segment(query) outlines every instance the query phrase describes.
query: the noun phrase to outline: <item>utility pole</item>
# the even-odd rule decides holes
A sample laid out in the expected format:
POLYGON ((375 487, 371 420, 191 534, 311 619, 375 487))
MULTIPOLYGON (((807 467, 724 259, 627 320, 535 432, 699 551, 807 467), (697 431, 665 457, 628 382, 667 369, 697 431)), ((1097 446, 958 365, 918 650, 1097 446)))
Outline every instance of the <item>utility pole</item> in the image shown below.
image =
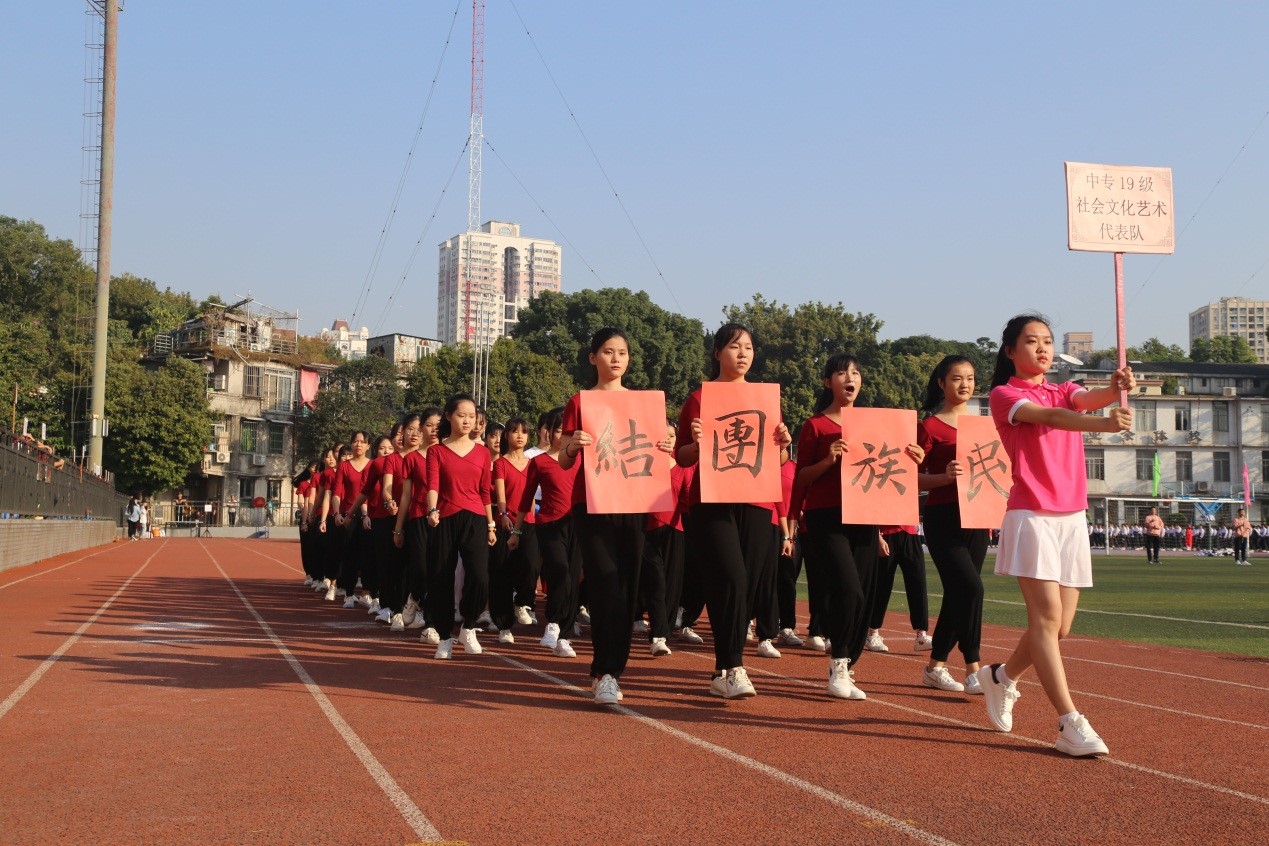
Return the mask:
POLYGON ((107 353, 112 219, 118 19, 117 0, 106 0, 102 5, 105 29, 103 58, 101 156, 96 283, 96 302, 90 411, 89 470, 99 476, 102 472, 103 439, 107 431, 105 416, 105 386, 107 353))
POLYGON ((486 276, 477 289, 473 316, 471 237, 480 227, 482 179, 484 42, 485 0, 472 0, 472 36, 469 159, 469 178, 466 267, 465 272, 467 287, 467 334, 473 350, 472 394, 478 406, 484 406, 487 401, 487 374, 489 349, 487 345, 490 299, 487 262, 484 272, 486 276))

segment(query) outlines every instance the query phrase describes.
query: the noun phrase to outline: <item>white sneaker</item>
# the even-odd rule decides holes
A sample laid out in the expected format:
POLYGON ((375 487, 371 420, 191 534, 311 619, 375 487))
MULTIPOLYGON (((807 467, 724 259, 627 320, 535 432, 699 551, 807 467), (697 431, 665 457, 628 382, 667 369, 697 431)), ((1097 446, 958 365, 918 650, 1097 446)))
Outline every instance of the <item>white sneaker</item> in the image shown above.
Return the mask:
POLYGON ((582 605, 579 608, 576 620, 579 624, 589 625, 592 621, 586 606, 582 605))
POLYGON ((793 629, 789 628, 783 628, 778 634, 776 639, 780 644, 794 647, 803 645, 805 641, 796 635, 793 629))
POLYGON ((302 584, 306 587, 310 587, 315 583, 311 576, 307 576, 302 584))
POLYGON ((399 615, 395 615, 390 608, 381 608, 375 616, 376 622, 389 624, 394 616, 401 616, 399 615))
POLYGON ((498 642, 502 644, 513 644, 515 641, 513 633, 509 628, 505 630, 500 630, 498 634, 498 642))
POLYGON ((879 653, 887 653, 890 651, 879 632, 872 631, 868 633, 864 646, 866 650, 879 653))
POLYGON ((964 690, 966 694, 973 695, 983 695, 983 691, 980 680, 975 672, 967 672, 964 684, 964 690))
POLYGON ((515 609, 515 619, 518 624, 526 626, 532 625, 531 609, 527 606, 517 606, 515 609))
POLYGON ((540 641, 540 645, 553 649, 557 642, 560 632, 559 624, 555 623, 548 623, 545 629, 544 635, 540 641))
POLYGON ((922 681, 925 686, 951 692, 965 692, 965 686, 953 678, 945 666, 941 666, 933 669, 926 668, 923 672, 922 681))
POLYGON ((368 606, 368 614, 375 617, 382 609, 378 599, 377 598, 372 600, 368 606))
POLYGON ((922 631, 917 633, 914 643, 914 651, 919 652, 932 650, 932 638, 926 632, 922 631))
POLYGON ((650 628, 647 622, 642 619, 636 619, 633 624, 632 631, 635 633, 640 633, 645 634, 649 632, 650 628))
POLYGON ((650 652, 653 657, 672 654, 670 649, 667 644, 665 638, 653 638, 650 644, 650 652))
POLYGON ((435 628, 428 627, 420 634, 420 642, 422 643, 435 645, 440 644, 441 640, 438 632, 435 628))
POLYGON ((857 701, 866 699, 866 694, 854 685, 849 669, 849 658, 829 659, 828 690, 829 695, 838 698, 857 701))
POLYGON ((754 625, 751 621, 747 627, 746 636, 746 641, 752 641, 756 640, 756 637, 754 625))
POLYGON ((553 653, 556 657, 567 658, 576 658, 576 651, 572 648, 568 639, 557 639, 556 644, 553 649, 553 653))
POLYGON ((1083 715, 1078 713, 1059 726, 1059 734, 1054 747, 1059 751, 1075 757, 1109 755, 1108 748, 1083 715))
POLYGON ((437 659, 446 660, 451 658, 454 644, 453 639, 447 639, 438 643, 434 658, 437 659))
POLYGON ((326 590, 325 597, 325 601, 334 601, 336 598, 336 588, 332 585, 326 590))
POLYGON ((989 718, 996 729, 1003 732, 1009 732, 1012 728, 1012 713, 1013 705, 1019 697, 1016 682, 1008 685, 996 680, 996 669, 1002 667, 999 663, 980 668, 977 675, 982 689, 989 718))
POLYGON ((411 621, 406 622, 407 628, 416 629, 426 628, 426 623, 424 615, 421 611, 416 613, 411 621))
POLYGON ((756 695, 756 691, 749 679, 746 670, 742 667, 728 669, 711 679, 710 693, 728 699, 744 698, 756 695))
POLYGON ((415 616, 420 613, 419 605, 411 598, 406 601, 401 613, 407 625, 413 622, 415 616))
POLYGON ((481 654, 483 650, 479 643, 477 636, 477 629, 460 628, 459 640, 463 647, 465 652, 469 654, 481 654))
POLYGON ((315 580, 313 584, 313 588, 315 592, 324 592, 332 586, 330 581, 327 579, 323 579, 319 581, 315 580))
POLYGON ((760 641, 756 650, 756 654, 761 657, 772 658, 780 658, 781 654, 777 648, 773 645, 771 639, 760 641))
POLYGON ((703 637, 694 632, 692 628, 686 626, 679 629, 678 634, 678 639, 687 643, 698 644, 703 644, 703 637))
POLYGON ((805 642, 806 647, 811 650, 822 653, 826 652, 827 648, 826 640, 821 636, 816 635, 808 638, 805 642))
POLYGON ((615 678, 610 675, 606 674, 601 678, 593 681, 594 703, 602 705, 616 704, 624 698, 615 678))
POLYGON ((345 600, 342 607, 345 609, 352 609, 356 608, 358 604, 356 598, 352 596, 348 596, 345 600))
POLYGON ((376 600, 372 599, 369 594, 365 593, 357 595, 355 598, 357 603, 363 607, 369 609, 376 603, 376 600))
POLYGON ((401 613, 392 614, 390 620, 390 631, 398 632, 406 630, 401 613))

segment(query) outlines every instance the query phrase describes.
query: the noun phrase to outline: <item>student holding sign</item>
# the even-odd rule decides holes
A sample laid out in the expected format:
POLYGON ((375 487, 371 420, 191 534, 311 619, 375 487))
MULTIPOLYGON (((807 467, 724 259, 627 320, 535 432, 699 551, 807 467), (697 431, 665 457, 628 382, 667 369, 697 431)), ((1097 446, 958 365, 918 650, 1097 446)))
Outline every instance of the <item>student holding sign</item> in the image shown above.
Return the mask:
MULTIPOLYGON (((830 644, 827 693, 838 699, 866 700, 866 693, 854 685, 849 669, 862 655, 868 624, 871 596, 875 580, 880 537, 876 524, 844 524, 842 509, 843 489, 842 463, 851 449, 844 432, 842 410, 853 408, 862 387, 862 375, 856 357, 841 352, 829 358, 824 368, 822 388, 815 405, 815 414, 801 428, 798 447, 798 472, 793 489, 790 519, 804 526, 808 558, 816 560, 825 594, 824 609, 824 630, 830 644)), ((924 457, 915 444, 908 444, 903 450, 914 462, 924 457)), ((860 453, 864 452, 864 444, 858 444, 860 453)))
POLYGON ((968 413, 968 402, 975 390, 975 373, 972 361, 964 356, 948 355, 936 367, 930 377, 922 410, 929 414, 918 424, 918 443, 927 451, 918 479, 920 489, 929 491, 925 504, 924 523, 926 542, 943 586, 943 597, 933 638, 931 656, 921 680, 925 686, 948 691, 982 694, 978 678, 984 589, 980 573, 988 546, 988 529, 963 529, 957 495, 957 479, 965 473, 965 466, 956 459, 958 424, 968 413), (953 679, 945 665, 952 648, 958 645, 966 663, 966 678, 964 684, 953 679))
POLYGON ((714 633, 715 671, 710 687, 711 694, 731 699, 753 696, 756 692, 742 663, 749 609, 755 606, 764 568, 775 565, 770 550, 773 503, 781 498, 779 468, 787 458, 791 437, 779 415, 778 386, 746 385, 746 376, 754 360, 755 342, 748 327, 730 322, 720 328, 713 338, 711 385, 737 402, 724 408, 727 414, 702 413, 706 385, 691 394, 680 411, 675 458, 682 467, 698 466, 693 480, 691 513, 687 526, 689 549, 699 563, 711 627, 714 633), (773 472, 774 490, 756 487, 764 467, 773 472), (722 489, 723 500, 717 493, 702 497, 708 473, 712 490, 722 489))
POLYGON ((658 392, 636 392, 661 396, 653 422, 636 418, 634 409, 617 414, 605 414, 598 393, 629 391, 621 382, 630 362, 629 342, 623 330, 606 326, 592 336, 588 361, 597 371, 594 392, 573 395, 565 405, 562 422, 565 441, 559 460, 561 469, 567 471, 577 462, 584 466, 573 487, 572 507, 587 590, 593 648, 591 672, 595 704, 616 704, 622 697, 618 681, 628 662, 633 623, 638 597, 638 582, 645 541, 647 510, 632 514, 627 510, 646 506, 611 502, 600 512, 597 494, 600 486, 608 487, 608 494, 625 494, 625 488, 647 481, 660 481, 662 506, 672 506, 669 472, 657 452, 672 453, 673 443, 668 437, 652 440, 658 432, 664 433, 664 397, 658 392), (588 485, 596 487, 592 493, 593 504, 588 502, 588 485))
POLYGON ((1106 755, 1108 747, 1074 706, 1066 678, 1058 641, 1070 632, 1081 589, 1093 585, 1086 518, 1087 490, 1082 432, 1114 433, 1131 429, 1132 410, 1117 406, 1106 416, 1080 413, 1108 407, 1137 384, 1128 366, 1113 372, 1110 385, 1090 391, 1075 383, 1049 384, 1044 377, 1054 357, 1052 332, 1046 319, 1032 313, 1013 317, 1005 327, 996 362, 990 398, 992 416, 1013 466, 1013 484, 1002 529, 994 572, 1016 577, 1028 611, 1028 627, 1007 663, 982 667, 978 673, 989 717, 998 730, 1008 732, 1012 727, 1012 707, 1018 696, 1016 682, 1032 665, 1060 720, 1056 749, 1071 756, 1106 755))

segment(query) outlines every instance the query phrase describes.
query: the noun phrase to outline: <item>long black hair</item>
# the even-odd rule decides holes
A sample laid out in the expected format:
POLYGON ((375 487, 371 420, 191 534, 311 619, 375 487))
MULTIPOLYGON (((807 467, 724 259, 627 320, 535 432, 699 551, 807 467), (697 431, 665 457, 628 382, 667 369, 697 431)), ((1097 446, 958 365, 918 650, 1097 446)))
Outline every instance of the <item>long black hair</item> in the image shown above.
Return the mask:
POLYGON ((721 373, 721 365, 717 356, 731 343, 743 334, 748 334, 756 351, 757 345, 757 340, 753 332, 746 325, 736 322, 728 322, 719 328, 714 336, 709 366, 710 370, 710 380, 717 379, 721 373))
POLYGON ((447 401, 442 411, 438 432, 438 437, 443 440, 451 435, 452 427, 449 418, 463 402, 470 402, 475 410, 477 406, 474 399, 469 393, 458 393, 451 396, 447 401))
POLYGON ((303 482, 308 480, 316 475, 320 470, 320 461, 313 460, 309 462, 303 471, 292 479, 292 486, 296 487, 303 482))
POLYGON ((952 367, 964 363, 968 363, 973 367, 973 361, 964 355, 952 354, 944 357, 934 369, 927 384, 925 397, 920 410, 933 415, 944 403, 945 395, 940 382, 946 379, 952 367))
POLYGON ((1016 373, 1016 369, 1012 360, 1006 353, 1015 346, 1025 327, 1030 323, 1039 322, 1052 329, 1048 318, 1038 313, 1031 312, 1017 315, 1009 320, 1003 330, 1001 343, 997 353, 997 357, 991 383, 992 388, 1006 384, 1016 373))
MULTIPOLYGON (((849 369, 852 365, 862 374, 863 370, 858 359, 850 353, 840 352, 828 358, 823 369, 822 378, 826 380, 831 378, 835 374, 849 369)), ((818 395, 814 407, 814 413, 820 413, 830 407, 834 401, 834 392, 830 386, 824 385, 818 395)))

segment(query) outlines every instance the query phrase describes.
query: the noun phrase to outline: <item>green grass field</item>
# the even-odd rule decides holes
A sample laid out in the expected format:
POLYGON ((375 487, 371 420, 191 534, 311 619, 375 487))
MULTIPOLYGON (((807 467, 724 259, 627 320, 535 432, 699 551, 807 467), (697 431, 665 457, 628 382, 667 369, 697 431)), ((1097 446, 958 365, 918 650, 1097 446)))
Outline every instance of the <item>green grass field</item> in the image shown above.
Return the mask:
MULTIPOLYGON (((1165 554, 1160 565, 1147 565, 1143 553, 1132 555, 1107 555, 1093 553, 1094 587, 1083 592, 1072 635, 1088 635, 1269 658, 1269 556, 1253 557, 1250 567, 1235 566, 1231 558, 1212 558, 1165 554)), ((1027 616, 1014 578, 993 575, 994 555, 989 554, 983 570, 985 589, 984 623, 1023 627, 1027 616)), ((906 624, 907 608, 901 573, 896 573, 895 587, 889 607, 888 628, 906 624)), ((938 615, 942 590, 936 569, 926 555, 927 586, 931 617, 938 615)), ((805 596, 805 573, 800 588, 805 596)))

